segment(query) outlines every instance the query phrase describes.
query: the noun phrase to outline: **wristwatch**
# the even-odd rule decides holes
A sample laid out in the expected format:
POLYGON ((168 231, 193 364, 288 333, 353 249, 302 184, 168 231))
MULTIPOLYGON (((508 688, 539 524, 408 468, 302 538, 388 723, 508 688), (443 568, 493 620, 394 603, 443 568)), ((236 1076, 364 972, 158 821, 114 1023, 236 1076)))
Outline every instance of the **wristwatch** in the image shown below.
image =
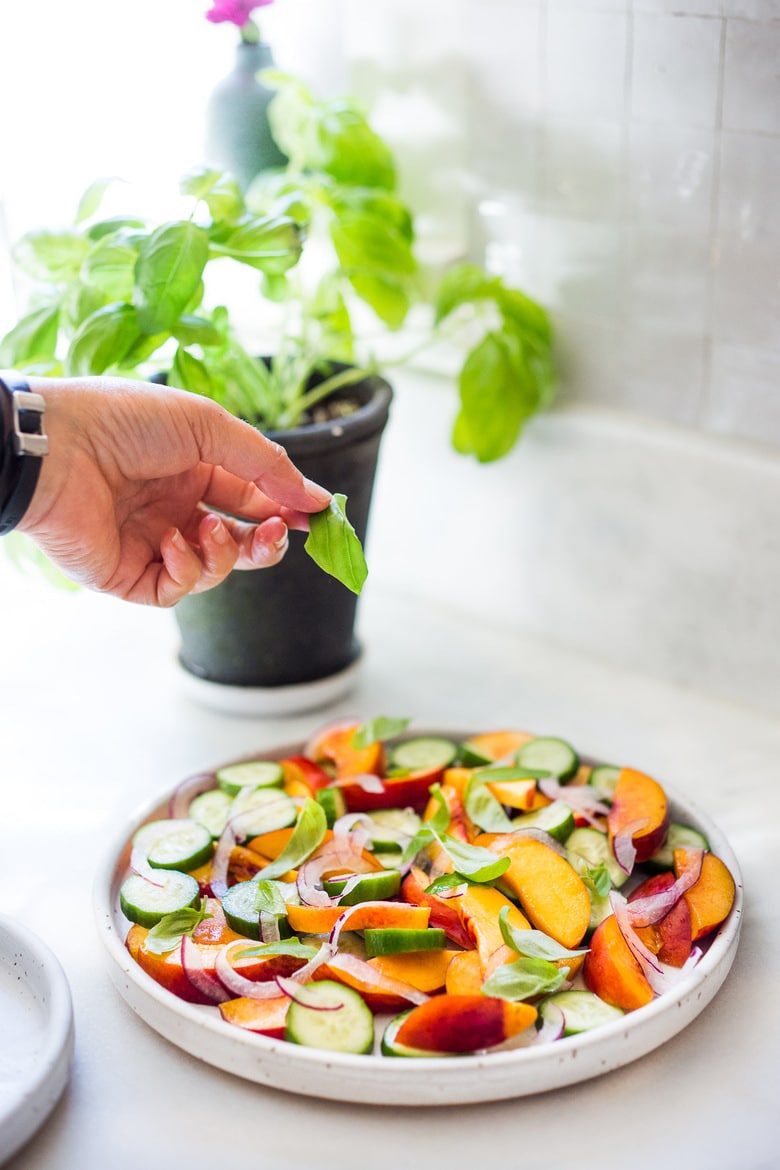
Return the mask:
POLYGON ((16 371, 0 371, 0 404, 2 408, 3 444, 0 453, 0 536, 8 533, 18 525, 28 508, 36 488, 43 458, 48 452, 48 438, 43 430, 44 400, 41 395, 31 392, 28 381, 16 371))

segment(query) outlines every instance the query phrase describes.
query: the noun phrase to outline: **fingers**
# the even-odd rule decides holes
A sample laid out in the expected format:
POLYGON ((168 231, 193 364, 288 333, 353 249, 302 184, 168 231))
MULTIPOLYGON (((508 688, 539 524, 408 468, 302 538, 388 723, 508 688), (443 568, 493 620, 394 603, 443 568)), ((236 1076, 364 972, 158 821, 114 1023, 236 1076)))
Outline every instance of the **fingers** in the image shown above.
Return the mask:
POLYGON ((210 513, 203 517, 198 526, 194 543, 189 543, 178 529, 171 529, 162 537, 160 549, 163 563, 157 578, 155 604, 164 607, 171 607, 188 594, 203 592, 221 583, 234 568, 251 569, 270 567, 281 560, 288 548, 288 529, 281 517, 272 517, 258 526, 227 520, 210 513))
POLYGON ((263 492, 253 483, 248 483, 244 480, 220 467, 214 467, 202 504, 207 508, 227 513, 257 522, 280 515, 289 528, 306 531, 309 524, 309 512, 281 505, 263 492))

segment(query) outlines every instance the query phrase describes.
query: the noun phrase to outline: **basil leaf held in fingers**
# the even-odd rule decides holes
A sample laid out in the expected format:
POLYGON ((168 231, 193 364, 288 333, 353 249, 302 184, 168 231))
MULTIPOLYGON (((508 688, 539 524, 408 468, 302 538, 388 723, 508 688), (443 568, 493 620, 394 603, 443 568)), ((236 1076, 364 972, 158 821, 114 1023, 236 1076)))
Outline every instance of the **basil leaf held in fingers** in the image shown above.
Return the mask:
POLYGON ((307 553, 321 569, 338 580, 354 593, 359 594, 368 574, 368 570, 360 541, 346 515, 346 495, 334 493, 328 507, 310 517, 310 530, 304 546, 307 553))

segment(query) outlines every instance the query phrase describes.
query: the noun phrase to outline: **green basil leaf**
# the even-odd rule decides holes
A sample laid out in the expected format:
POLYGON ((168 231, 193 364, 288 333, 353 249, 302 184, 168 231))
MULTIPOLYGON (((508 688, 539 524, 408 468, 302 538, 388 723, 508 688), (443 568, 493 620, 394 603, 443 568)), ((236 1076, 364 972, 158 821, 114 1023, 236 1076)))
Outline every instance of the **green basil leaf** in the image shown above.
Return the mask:
POLYGON ((297 937, 271 943, 248 944, 246 949, 235 952, 233 958, 238 959, 279 955, 288 955, 307 960, 315 957, 319 948, 301 942, 297 937))
POLYGON ((451 858, 455 871, 476 882, 488 883, 497 879, 509 868, 511 861, 508 856, 498 856, 491 851, 482 847, 471 845, 446 834, 439 839, 441 844, 451 858))
POLYGON ((79 279, 69 285, 63 296, 61 304, 62 314, 75 332, 84 321, 113 300, 94 285, 79 279))
POLYGON ((470 264, 463 264, 450 268, 444 275, 437 290, 434 303, 435 321, 437 325, 460 306, 493 296, 497 285, 496 278, 490 277, 478 266, 470 264))
POLYGON ((167 382, 169 386, 182 389, 208 397, 212 397, 213 384, 207 368, 203 362, 180 346, 176 352, 167 382))
POLYGON ((223 342, 222 335, 215 325, 206 318, 190 314, 183 314, 171 331, 176 340, 185 345, 191 345, 196 344, 208 347, 220 346, 223 342))
POLYGON ((212 916, 206 912, 207 900, 204 896, 201 901, 199 908, 186 908, 166 915, 153 927, 148 932, 145 942, 146 949, 156 954, 162 954, 172 950, 181 942, 182 937, 186 934, 191 936, 197 926, 205 919, 212 916))
POLYGON ((437 783, 430 786, 430 795, 436 806, 433 815, 426 820, 425 824, 432 832, 438 836, 445 832, 449 825, 451 818, 451 811, 440 785, 437 783))
POLYGON ((486 782, 505 782, 524 779, 536 779, 548 777, 553 774, 547 770, 528 768, 517 765, 510 765, 498 767, 487 766, 481 772, 486 782))
POLYGON ((612 888, 612 883, 608 869, 603 862, 596 867, 592 868, 586 868, 581 875, 586 884, 592 889, 598 898, 602 899, 606 898, 612 888))
POLYGON ((79 224, 93 216, 97 211, 106 191, 115 180, 111 178, 101 178, 92 182, 83 193, 79 202, 74 223, 79 224))
POLYGON ((331 238, 340 264, 355 291, 391 329, 398 328, 403 322, 410 306, 412 279, 416 271, 416 263, 408 240, 380 219, 367 215, 349 215, 331 224, 331 238))
POLYGON ((444 873, 433 880, 424 890, 425 894, 437 895, 450 890, 464 884, 466 880, 461 874, 455 873, 444 873))
POLYGON ((499 913, 499 925, 504 942, 513 949, 526 957, 547 960, 552 962, 557 960, 578 957, 587 953, 588 948, 570 949, 563 946, 543 932, 533 929, 519 929, 511 925, 508 920, 509 907, 504 906, 499 913))
POLYGON ((210 241, 213 255, 231 257, 237 261, 272 275, 283 274, 296 264, 302 251, 301 233, 297 223, 289 217, 280 216, 250 217, 233 229, 226 238, 210 241))
POLYGON ((286 846, 275 860, 261 870, 259 880, 267 880, 280 877, 291 869, 298 868, 321 843, 327 830, 327 818, 322 806, 316 801, 307 796, 301 809, 297 823, 286 846))
POLYGON ((134 303, 137 309, 140 328, 143 333, 154 334, 171 330, 198 290, 209 253, 208 234, 204 229, 190 222, 181 221, 166 224, 155 230, 141 243, 135 273, 134 303))
POLYGON ((512 963, 500 965, 482 985, 481 993, 513 1001, 523 1000, 543 994, 549 994, 557 990, 568 980, 568 968, 560 969, 547 960, 532 958, 521 958, 512 963))
POLYGON ((85 320, 79 328, 71 343, 66 361, 66 368, 69 376, 84 376, 101 374, 110 367, 119 366, 139 333, 135 310, 130 305, 117 303, 108 305, 98 310, 85 320))
POLYGON ((469 353, 460 374, 459 385, 461 407, 455 436, 459 450, 475 455, 480 462, 489 462, 501 458, 514 447, 526 419, 533 411, 513 348, 504 333, 491 330, 469 353))
POLYGON ((110 301, 131 300, 133 291, 135 266, 138 256, 136 249, 127 244, 118 242, 115 237, 105 236, 89 251, 82 266, 82 273, 86 281, 98 288, 110 301))
POLYGON ((353 747, 357 749, 362 749, 376 742, 383 742, 393 738, 404 731, 410 722, 410 718, 379 716, 360 725, 353 734, 351 742, 353 747))
POLYGON ((478 771, 473 772, 466 784, 463 797, 464 809, 474 824, 486 832, 511 832, 513 828, 511 821, 504 811, 499 801, 486 789, 486 784, 494 778, 487 768, 484 772, 478 771))
POLYGON ((12 252, 15 263, 26 273, 36 279, 57 284, 76 277, 89 247, 88 241, 76 231, 60 231, 37 230, 26 233, 15 245, 12 252))
POLYGON ((183 195, 188 195, 205 202, 213 221, 235 223, 246 211, 244 199, 237 181, 231 174, 206 167, 199 167, 190 171, 181 179, 180 190, 183 195))
POLYGON ((311 515, 310 528, 304 547, 307 553, 321 569, 338 580, 354 593, 359 594, 368 575, 368 571, 361 544, 346 515, 346 495, 337 493, 332 496, 329 506, 322 511, 311 515))
POLYGON ((266 913, 278 917, 286 916, 286 900, 281 886, 277 881, 264 879, 260 879, 255 882, 257 886, 256 907, 259 913, 266 913))
POLYGON ((59 307, 56 303, 38 308, 22 317, 0 341, 0 364, 7 367, 21 366, 37 358, 53 356, 56 350, 60 312, 59 307))
POLYGON ((548 350, 552 343, 552 328, 549 316, 543 308, 519 289, 505 287, 501 281, 495 283, 495 294, 496 302, 504 318, 523 334, 536 341, 542 350, 548 350))

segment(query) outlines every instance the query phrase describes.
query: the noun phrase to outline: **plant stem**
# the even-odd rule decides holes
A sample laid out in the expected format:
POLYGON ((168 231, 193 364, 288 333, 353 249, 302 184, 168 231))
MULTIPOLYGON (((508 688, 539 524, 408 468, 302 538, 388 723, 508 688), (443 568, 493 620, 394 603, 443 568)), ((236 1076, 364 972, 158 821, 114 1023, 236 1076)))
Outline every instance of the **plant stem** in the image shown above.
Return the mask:
POLYGON ((345 386, 351 385, 361 381, 375 373, 377 368, 372 367, 351 367, 329 377, 321 382, 307 393, 302 395, 295 403, 295 412, 290 411, 281 423, 285 426, 293 426, 301 415, 319 402, 345 386))

